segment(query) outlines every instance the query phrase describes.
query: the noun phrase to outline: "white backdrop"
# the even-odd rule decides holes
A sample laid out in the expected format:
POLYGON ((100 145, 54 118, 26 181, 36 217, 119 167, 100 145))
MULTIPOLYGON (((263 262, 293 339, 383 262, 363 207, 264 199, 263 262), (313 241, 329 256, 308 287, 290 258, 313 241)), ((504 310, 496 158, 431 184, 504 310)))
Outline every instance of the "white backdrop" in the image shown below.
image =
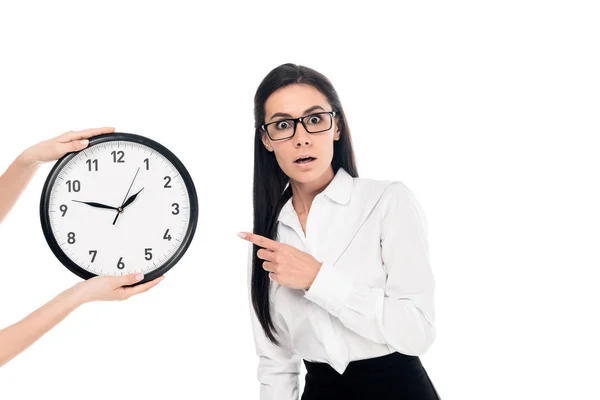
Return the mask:
MULTIPOLYGON (((28 146, 68 130, 107 126, 153 138, 168 147, 184 162, 195 181, 199 195, 200 215, 195 240, 182 260, 153 291, 121 303, 91 303, 79 309, 29 349, 0 369, 0 398, 13 400, 38 398, 87 399, 175 398, 180 399, 257 399, 256 359, 249 319, 246 282, 246 245, 235 233, 252 228, 253 95, 262 78, 278 64, 293 62, 313 67, 330 78, 340 94, 352 131, 361 177, 401 180, 414 191, 428 218, 432 267, 437 281, 436 302, 438 339, 422 360, 443 399, 528 399, 599 398, 600 388, 592 383, 600 370, 597 284, 599 275, 600 205, 598 144, 600 94, 599 13, 592 1, 412 2, 395 8, 376 1, 355 5, 345 2, 250 3, 212 2, 210 6, 172 1, 159 5, 121 1, 0 2, 0 167, 2 171, 28 146)), ((42 186, 51 164, 44 165, 0 228, 0 328, 14 323, 79 280, 56 260, 46 244, 39 224, 38 207, 42 186)))

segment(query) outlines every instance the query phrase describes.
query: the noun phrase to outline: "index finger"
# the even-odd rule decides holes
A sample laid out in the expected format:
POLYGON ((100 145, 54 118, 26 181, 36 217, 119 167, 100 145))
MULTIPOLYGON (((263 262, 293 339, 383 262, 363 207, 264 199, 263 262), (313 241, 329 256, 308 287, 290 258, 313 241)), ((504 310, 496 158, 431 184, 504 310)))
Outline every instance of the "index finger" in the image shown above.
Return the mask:
POLYGON ((66 142, 82 139, 86 139, 98 135, 108 133, 114 133, 115 128, 111 127, 103 127, 101 128, 96 128, 83 130, 79 131, 75 131, 67 132, 60 136, 60 139, 62 139, 66 142))
POLYGON ((244 232, 239 232, 238 236, 257 245, 270 250, 276 250, 280 247, 280 243, 270 239, 263 236, 252 233, 244 232))

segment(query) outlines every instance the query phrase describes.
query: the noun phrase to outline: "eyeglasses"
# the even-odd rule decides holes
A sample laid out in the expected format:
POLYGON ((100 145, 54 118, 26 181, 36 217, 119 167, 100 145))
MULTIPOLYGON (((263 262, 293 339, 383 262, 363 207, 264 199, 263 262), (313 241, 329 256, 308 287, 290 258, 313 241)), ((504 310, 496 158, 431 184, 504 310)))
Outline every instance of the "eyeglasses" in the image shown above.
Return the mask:
POLYGON ((335 110, 328 112, 320 112, 293 119, 285 119, 279 120, 262 125, 261 129, 267 132, 268 135, 271 140, 276 141, 285 140, 293 137, 295 134, 297 123, 300 122, 308 133, 319 133, 331 129, 333 118, 336 114, 335 110))

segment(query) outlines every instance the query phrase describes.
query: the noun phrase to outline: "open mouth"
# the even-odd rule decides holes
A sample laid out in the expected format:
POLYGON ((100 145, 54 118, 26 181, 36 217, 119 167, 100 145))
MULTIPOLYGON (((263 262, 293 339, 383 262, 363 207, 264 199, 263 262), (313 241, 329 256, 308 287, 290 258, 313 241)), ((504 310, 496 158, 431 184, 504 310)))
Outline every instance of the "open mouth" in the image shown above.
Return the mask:
POLYGON ((315 160, 317 158, 310 156, 306 156, 308 157, 302 157, 295 160, 294 162, 300 164, 305 164, 315 160))

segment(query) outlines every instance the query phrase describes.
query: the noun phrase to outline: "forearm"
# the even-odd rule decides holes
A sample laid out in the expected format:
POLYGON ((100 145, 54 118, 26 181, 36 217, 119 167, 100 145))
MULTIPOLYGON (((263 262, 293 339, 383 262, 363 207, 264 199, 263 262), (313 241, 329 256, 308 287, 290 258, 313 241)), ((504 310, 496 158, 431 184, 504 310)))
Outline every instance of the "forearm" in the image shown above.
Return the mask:
POLYGON ((378 343, 386 344, 397 351, 407 355, 420 356, 427 351, 435 339, 435 330, 433 318, 432 301, 432 295, 422 293, 409 295, 385 294, 382 289, 370 288, 365 287, 348 297, 346 306, 342 308, 338 317, 345 326, 364 337, 378 343))
POLYGON ((280 358, 275 359, 268 356, 260 355, 257 376, 260 383, 260 400, 297 400, 299 395, 299 384, 300 360, 297 354, 286 359, 280 358))
POLYGON ((428 291, 419 293, 415 292, 403 295, 394 291, 385 293, 383 289, 370 287, 360 282, 355 281, 350 277, 333 268, 327 268, 321 271, 318 278, 306 294, 307 299, 316 303, 342 322, 347 328, 373 342, 387 344, 396 350, 404 354, 417 355, 423 354, 435 339, 435 332, 433 322, 433 291, 428 291))
POLYGON ((24 152, 16 158, 0 178, 0 223, 4 220, 32 178, 39 167, 39 163, 33 161, 28 158, 26 152, 24 152))
POLYGON ((42 336, 64 319, 81 304, 81 297, 76 288, 74 287, 63 292, 22 320, 0 331, 0 367, 5 364, 30 346, 42 336))
POLYGON ((259 362, 257 372, 258 381, 260 382, 260 400, 298 400, 298 394, 300 367, 301 362, 298 354, 293 351, 287 327, 279 320, 277 315, 273 315, 275 325, 278 332, 277 337, 280 343, 279 347, 272 343, 265 335, 252 307, 251 306, 252 321, 252 325, 256 347, 256 352, 259 357, 259 362))

